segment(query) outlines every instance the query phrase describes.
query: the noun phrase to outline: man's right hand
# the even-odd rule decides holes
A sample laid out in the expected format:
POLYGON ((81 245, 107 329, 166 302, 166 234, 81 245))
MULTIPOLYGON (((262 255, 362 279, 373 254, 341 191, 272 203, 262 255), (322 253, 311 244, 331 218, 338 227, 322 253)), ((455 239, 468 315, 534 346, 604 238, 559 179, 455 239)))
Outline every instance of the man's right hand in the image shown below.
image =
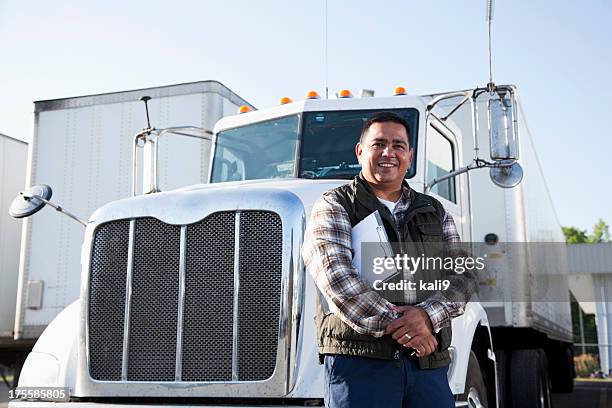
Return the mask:
POLYGON ((432 354, 436 350, 437 344, 437 340, 433 334, 429 333, 430 334, 420 335, 413 337, 409 340, 407 336, 403 336, 397 340, 404 347, 409 348, 413 348, 416 352, 417 357, 423 357, 432 354))

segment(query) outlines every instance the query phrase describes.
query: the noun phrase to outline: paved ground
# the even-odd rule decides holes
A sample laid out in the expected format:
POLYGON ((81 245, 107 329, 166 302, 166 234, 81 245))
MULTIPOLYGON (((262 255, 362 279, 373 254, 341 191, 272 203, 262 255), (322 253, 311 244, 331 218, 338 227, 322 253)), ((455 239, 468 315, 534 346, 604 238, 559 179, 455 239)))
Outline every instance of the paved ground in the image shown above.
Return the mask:
POLYGON ((581 381, 576 381, 573 394, 553 394, 553 408, 612 408, 612 381, 601 382, 581 381))
MULTIPOLYGON (((571 394, 557 394, 553 395, 553 408, 612 408, 612 381, 608 382, 588 382, 578 381, 575 386, 575 391, 571 394)), ((0 408, 7 408, 8 391, 5 385, 0 380, 0 408)))
POLYGON ((7 408, 8 402, 7 404, 8 398, 8 389, 0 377, 0 408, 7 408))

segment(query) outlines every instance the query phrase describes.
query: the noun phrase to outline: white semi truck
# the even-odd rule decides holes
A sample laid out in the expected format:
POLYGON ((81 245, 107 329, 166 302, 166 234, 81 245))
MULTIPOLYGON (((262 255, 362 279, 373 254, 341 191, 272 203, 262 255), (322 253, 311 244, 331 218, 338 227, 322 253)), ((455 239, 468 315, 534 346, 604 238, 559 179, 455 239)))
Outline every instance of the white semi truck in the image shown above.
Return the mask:
MULTIPOLYGON (((19 387, 66 387, 71 391, 69 402, 12 401, 9 408, 148 404, 163 406, 322 406, 324 372, 318 363, 314 322, 316 288, 301 260, 300 249, 312 205, 324 191, 347 182, 360 171, 353 152, 363 121, 376 111, 391 110, 405 118, 411 126, 415 158, 407 177, 412 189, 434 195, 454 217, 464 242, 487 242, 497 258, 505 256, 496 249, 496 242, 558 241, 562 238, 513 85, 422 96, 398 95, 372 98, 310 99, 224 118, 215 125, 209 183, 160 192, 156 173, 160 130, 146 129, 135 136, 135 143, 144 144, 144 167, 151 170, 141 191, 150 193, 111 202, 96 210, 86 222, 81 254, 81 286, 79 299, 64 310, 45 330, 25 363, 19 387)), ((550 407, 550 387, 567 392, 572 385, 570 304, 539 305, 531 295, 529 264, 524 267, 525 277, 505 280, 501 270, 492 270, 478 280, 482 290, 510 290, 517 296, 485 304, 470 302, 464 315, 454 320, 449 383, 459 406, 550 407)), ((33 187, 15 201, 16 216, 40 209, 51 197, 46 187, 33 187)))

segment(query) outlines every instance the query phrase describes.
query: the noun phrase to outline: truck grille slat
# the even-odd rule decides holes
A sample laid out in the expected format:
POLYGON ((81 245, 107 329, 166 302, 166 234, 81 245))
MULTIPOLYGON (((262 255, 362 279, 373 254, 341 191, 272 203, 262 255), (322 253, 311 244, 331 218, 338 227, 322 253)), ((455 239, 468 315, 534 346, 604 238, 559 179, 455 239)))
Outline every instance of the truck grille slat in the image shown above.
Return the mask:
POLYGON ((240 212, 240 225, 235 232, 236 211, 217 212, 198 222, 186 226, 185 253, 185 289, 183 301, 181 349, 177 355, 177 333, 179 313, 180 226, 167 224, 151 217, 135 219, 129 324, 124 334, 124 324, 130 219, 114 221, 99 226, 94 234, 89 282, 88 333, 90 374, 93 379, 103 381, 121 381, 123 343, 126 333, 127 381, 173 382, 177 380, 195 382, 232 382, 232 362, 237 367, 238 381, 256 381, 271 378, 276 366, 279 338, 282 272, 282 223, 279 214, 267 211, 250 210, 240 212), (238 336, 237 354, 232 356, 235 331, 238 336), (239 292, 235 291, 234 282, 239 282, 239 292), (237 231, 239 248, 234 247, 237 231), (239 308, 234 311, 234 297, 239 308), (177 374, 177 357, 180 364, 177 374), (233 257, 238 254, 238 263, 233 257))
POLYGON ((233 278, 234 252, 234 212, 223 212, 215 214, 196 224, 187 226, 187 248, 186 287, 183 334, 182 381, 231 381, 231 367, 234 282, 233 278))
POLYGON ((128 354, 128 366, 127 375, 129 381, 172 381, 175 377, 177 323, 178 308, 180 241, 180 226, 165 224, 153 218, 136 219, 135 234, 134 259, 128 354))
POLYGON ((244 212, 241 219, 240 230, 240 255, 239 340, 238 356, 239 366, 239 379, 245 381, 263 380, 270 377, 273 373, 276 362, 282 267, 282 231, 280 217, 271 217, 269 213, 261 212, 244 212))
POLYGON ((113 381, 120 378, 122 365, 123 336, 125 301, 127 256, 128 248, 129 221, 125 220, 106 224, 100 227, 95 235, 94 246, 97 250, 92 253, 90 270, 88 316, 90 363, 92 377, 99 380, 113 381))

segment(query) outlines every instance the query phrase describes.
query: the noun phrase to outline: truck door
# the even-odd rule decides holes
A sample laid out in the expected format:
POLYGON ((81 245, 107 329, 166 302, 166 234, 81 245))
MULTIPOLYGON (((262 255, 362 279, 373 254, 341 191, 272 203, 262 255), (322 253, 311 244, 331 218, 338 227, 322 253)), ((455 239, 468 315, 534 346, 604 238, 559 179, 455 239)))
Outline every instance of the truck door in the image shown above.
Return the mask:
MULTIPOLYGON (((459 161, 459 155, 457 139, 454 133, 447 127, 432 117, 427 126, 426 147, 426 161, 425 178, 427 185, 431 184, 433 180, 441 177, 457 169, 459 161)), ((466 241, 470 239, 469 234, 468 221, 464 218, 463 205, 466 201, 462 194, 465 190, 461 184, 463 178, 453 177, 436 184, 431 189, 428 193, 440 201, 448 213, 453 216, 462 240, 466 241)))

